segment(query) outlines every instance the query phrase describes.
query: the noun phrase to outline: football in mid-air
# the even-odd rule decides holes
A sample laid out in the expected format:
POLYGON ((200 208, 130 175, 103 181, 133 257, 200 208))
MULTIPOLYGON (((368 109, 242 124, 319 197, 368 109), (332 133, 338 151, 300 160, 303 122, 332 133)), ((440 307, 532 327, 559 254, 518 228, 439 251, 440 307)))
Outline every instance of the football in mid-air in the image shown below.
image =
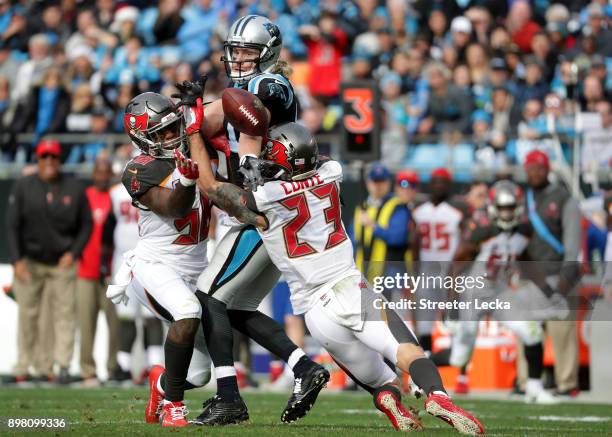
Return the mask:
POLYGON ((229 88, 224 90, 222 97, 222 104, 225 117, 228 122, 237 130, 246 134, 256 136, 262 136, 266 133, 268 126, 268 116, 265 107, 259 98, 255 95, 245 90, 237 88, 229 88))

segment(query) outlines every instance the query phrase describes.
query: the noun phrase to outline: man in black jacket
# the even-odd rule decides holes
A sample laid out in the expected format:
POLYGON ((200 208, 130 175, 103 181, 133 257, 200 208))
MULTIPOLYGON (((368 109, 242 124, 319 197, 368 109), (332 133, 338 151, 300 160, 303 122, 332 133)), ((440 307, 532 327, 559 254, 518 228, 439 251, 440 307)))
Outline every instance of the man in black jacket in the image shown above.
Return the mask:
MULTIPOLYGON (((18 381, 28 375, 29 368, 33 363, 35 344, 45 344, 44 338, 37 342, 38 326, 42 301, 51 302, 52 335, 54 339, 53 359, 60 366, 59 383, 68 382, 68 370, 74 346, 75 318, 75 261, 80 255, 88 240, 92 227, 91 213, 83 187, 73 179, 61 174, 60 163, 61 148, 57 141, 43 139, 36 148, 38 167, 37 173, 20 179, 16 182, 10 195, 7 216, 7 236, 11 258, 14 268, 14 287, 19 310, 18 362, 14 370, 18 381), (43 299, 43 294, 50 294, 50 299, 43 299)), ((37 369, 50 376, 53 368, 37 369)))

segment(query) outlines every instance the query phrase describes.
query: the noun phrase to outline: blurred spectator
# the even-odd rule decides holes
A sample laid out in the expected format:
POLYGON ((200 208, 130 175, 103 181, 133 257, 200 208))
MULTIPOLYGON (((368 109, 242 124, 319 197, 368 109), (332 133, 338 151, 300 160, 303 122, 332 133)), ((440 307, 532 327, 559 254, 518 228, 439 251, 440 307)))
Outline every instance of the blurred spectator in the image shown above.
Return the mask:
POLYGON ((190 63, 194 63, 208 55, 209 50, 208 41, 215 27, 220 23, 221 17, 221 7, 212 0, 194 0, 191 5, 185 8, 180 12, 184 22, 177 35, 177 39, 182 51, 182 59, 190 63))
POLYGON ((114 18, 115 0, 96 0, 95 4, 94 15, 97 23, 102 29, 109 30, 109 29, 114 18))
POLYGON ((444 47, 446 40, 446 35, 448 28, 448 20, 446 15, 442 9, 433 9, 428 18, 428 27, 431 33, 432 44, 431 42, 431 54, 434 59, 441 59, 442 53, 442 48, 444 47))
POLYGON ((553 77, 555 71, 555 67, 558 59, 558 54, 554 51, 549 38, 545 32, 541 31, 534 35, 531 43, 531 47, 533 55, 539 62, 543 69, 543 76, 547 83, 550 83, 553 77))
POLYGON ((119 323, 114 305, 106 296, 106 284, 104 274, 101 267, 101 254, 102 234, 104 223, 111 209, 111 200, 109 191, 112 174, 111 163, 107 158, 98 158, 95 163, 93 173, 93 185, 86 189, 85 193, 89 202, 93 224, 91 235, 84 249, 82 258, 78 264, 76 287, 77 308, 80 336, 80 371, 85 385, 90 387, 99 385, 93 353, 94 342, 99 311, 104 312, 108 329, 108 343, 107 368, 110 379, 118 371, 117 356, 119 337, 119 323))
POLYGON ((3 133, 6 125, 5 119, 10 106, 10 84, 8 79, 4 76, 0 75, 0 129, 3 133))
POLYGON ((70 111, 66 118, 66 130, 69 132, 79 132, 86 133, 91 130, 91 117, 94 105, 94 97, 88 84, 82 84, 76 87, 72 95, 72 99, 70 111))
POLYGON ((138 8, 131 6, 125 6, 117 9, 114 15, 113 21, 110 26, 109 30, 117 37, 119 45, 125 44, 127 41, 136 36, 136 24, 140 16, 140 12, 138 8))
POLYGON ((491 32, 489 45, 491 49, 496 56, 503 56, 504 52, 511 46, 512 40, 509 31, 504 27, 498 24, 491 32))
POLYGON ((354 218, 349 230, 349 234, 355 247, 356 264, 361 271, 366 272, 368 279, 372 281, 373 277, 391 273, 397 271, 398 263, 403 264, 405 254, 408 248, 408 226, 410 214, 406 206, 392 192, 392 175, 384 165, 376 163, 370 169, 366 183, 368 198, 362 205, 356 208, 354 218))
POLYGON ((532 8, 528 1, 524 0, 517 0, 512 3, 506 22, 506 26, 511 36, 513 41, 523 53, 531 53, 531 48, 532 40, 535 35, 540 30, 540 26, 536 22, 532 20, 532 8))
POLYGON ((609 99, 610 97, 610 93, 612 90, 612 80, 608 80, 608 71, 606 63, 605 58, 599 54, 597 54, 591 57, 590 70, 590 75, 595 76, 601 82, 604 87, 604 91, 609 99))
POLYGON ((465 51, 471 39, 472 25, 468 18, 462 16, 458 16, 453 19, 451 23, 451 43, 457 54, 459 62, 463 63, 466 61, 465 56, 466 55, 465 51))
POLYGON ((607 57, 612 57, 612 30, 606 26, 606 17, 602 5, 596 2, 592 2, 586 9, 588 16, 588 27, 584 29, 585 32, 582 38, 583 42, 587 37, 593 37, 594 48, 597 52, 607 57))
POLYGON ((340 90, 341 68, 341 60, 348 42, 345 32, 337 26, 335 14, 324 10, 318 21, 318 25, 304 25, 299 30, 300 35, 303 39, 308 50, 308 59, 311 67, 309 88, 312 96, 332 100, 337 98, 340 90))
POLYGON ((88 46, 80 46, 72 53, 68 55, 70 62, 66 71, 66 78, 65 82, 68 89, 72 92, 74 91, 75 87, 81 84, 87 84, 92 88, 92 92, 97 93, 100 87, 99 80, 100 79, 99 74, 96 74, 92 63, 94 55, 93 51, 88 46))
POLYGON ((406 96, 401 94, 401 79, 398 74, 392 72, 386 74, 380 81, 382 96, 381 106, 384 112, 383 121, 383 128, 381 134, 381 149, 382 161, 387 165, 391 166, 404 159, 405 152, 405 148, 400 146, 407 144, 407 136, 406 127, 408 123, 408 101, 406 96))
POLYGON ((470 96, 455 86, 450 83, 450 73, 444 65, 437 63, 430 63, 425 70, 425 74, 428 79, 430 89, 426 117, 421 122, 418 129, 420 134, 445 133, 468 133, 470 126, 470 117, 473 105, 470 96))
POLYGON ((525 60, 525 78, 517 84, 515 94, 515 103, 520 106, 530 99, 543 100, 548 91, 548 85, 543 77, 542 69, 543 67, 539 59, 532 55, 530 55, 525 60))
POLYGON ((527 139, 531 140, 540 138, 543 133, 546 129, 546 121, 542 113, 542 103, 536 99, 529 99, 524 105, 522 113, 523 117, 518 126, 518 135, 520 139, 527 139))
POLYGON ((71 53, 80 46, 88 46, 95 49, 99 44, 107 48, 114 48, 117 44, 117 38, 111 33, 99 27, 96 21, 93 11, 90 9, 84 9, 78 12, 76 23, 76 32, 71 35, 64 46, 66 53, 71 53))
POLYGON ((28 43, 29 51, 29 60, 25 61, 19 68, 15 77, 13 93, 13 98, 19 102, 27 97, 33 85, 42 81, 42 77, 46 69, 50 67, 53 61, 50 56, 50 45, 47 36, 43 34, 36 34, 30 38, 28 43))
POLYGON ((612 130, 612 102, 603 100, 599 102, 595 105, 596 111, 600 114, 601 118, 602 129, 607 130, 612 130))
POLYGON ((351 78, 356 80, 363 79, 371 79, 373 70, 373 56, 366 52, 354 52, 350 59, 351 65, 351 78))
MULTIPOLYGON (((578 255, 580 250, 581 232, 581 217, 577 202, 563 186, 549 183, 550 162, 547 155, 537 149, 528 154, 524 162, 528 185, 527 198, 528 216, 535 232, 526 250, 530 260, 539 261, 537 270, 546 276, 546 280, 556 292, 564 296, 572 291, 578 280, 578 255)), ((555 363, 554 368, 557 391, 561 394, 569 394, 578 388, 578 346, 576 314, 571 314, 567 320, 547 321, 546 329, 552 340, 555 363)))
POLYGON ((415 207, 417 199, 419 182, 418 174, 416 172, 409 170, 403 170, 397 173, 395 180, 394 192, 398 199, 403 203, 411 210, 415 207))
MULTIPOLYGON (((7 210, 7 236, 15 277, 14 288, 19 308, 18 361, 14 371, 16 376, 26 377, 33 359, 33 349, 38 331, 37 326, 44 294, 52 294, 52 317, 54 341, 54 360, 60 366, 59 383, 69 383, 68 368, 71 360, 74 346, 75 314, 75 262, 81 255, 91 232, 91 215, 86 194, 78 182, 60 173, 60 161, 61 149, 59 143, 53 140, 44 140, 35 148, 38 162, 37 173, 17 180, 14 185, 9 200, 10 206, 7 210)), ((50 374, 52 369, 43 369, 50 374)))
POLYGON ((574 136, 574 131, 575 119, 565 111, 565 107, 564 103, 560 97, 553 93, 549 93, 546 97, 544 103, 544 114, 546 118, 546 133, 562 135, 574 136))
POLYGON ((583 88, 580 101, 581 105, 581 110, 589 112, 596 112, 595 106, 598 102, 604 99, 604 91, 602 82, 594 75, 589 75, 584 78, 583 84, 583 88))
POLYGON ((65 126, 66 117, 70 109, 70 96, 62 85, 62 78, 61 73, 57 68, 51 67, 44 72, 41 84, 33 87, 29 98, 18 106, 16 110, 15 118, 12 123, 11 130, 14 133, 24 132, 28 127, 33 130, 38 138, 47 133, 54 133, 61 132, 65 126))
MULTIPOLYGON (((315 136, 322 134, 328 133, 334 130, 336 126, 337 117, 330 111, 326 111, 326 107, 323 102, 317 99, 312 99, 310 106, 302 110, 300 122, 315 136)), ((331 155, 332 151, 330 141, 317 137, 318 147, 319 153, 323 155, 331 155)))
POLYGON ((12 6, 10 0, 0 0, 0 41, 13 49, 24 50, 26 45, 27 37, 27 22, 23 13, 18 6, 12 6))
POLYGON ((121 47, 115 52, 114 61, 112 66, 107 73, 106 80, 115 84, 123 81, 124 75, 130 75, 137 84, 139 89, 143 91, 150 91, 151 85, 158 82, 160 78, 160 74, 158 68, 152 64, 151 60, 147 53, 143 48, 143 43, 140 38, 133 36, 121 47))
POLYGON ((18 61, 16 61, 12 55, 10 48, 4 42, 0 41, 0 75, 6 78, 9 82, 9 83, 13 84, 16 78, 19 65, 18 61))
POLYGON ((513 95, 507 87, 502 86, 498 86, 493 89, 492 96, 492 111, 491 132, 490 143, 498 150, 503 150, 510 135, 511 131, 511 112, 513 105, 513 95))
POLYGON ((493 21, 491 14, 486 7, 476 5, 469 8, 464 15, 469 19, 472 24, 476 41, 482 44, 488 45, 490 32, 493 21))
POLYGON ((181 5, 179 0, 161 0, 158 5, 159 13, 154 25, 153 32, 158 44, 163 45, 176 43, 176 36, 184 21, 180 14, 181 5))
POLYGON ((71 30, 69 26, 62 19, 62 12, 60 6, 55 4, 51 4, 43 9, 40 17, 36 17, 34 24, 32 26, 32 32, 45 34, 48 38, 50 45, 55 46, 62 46, 70 36, 71 30))

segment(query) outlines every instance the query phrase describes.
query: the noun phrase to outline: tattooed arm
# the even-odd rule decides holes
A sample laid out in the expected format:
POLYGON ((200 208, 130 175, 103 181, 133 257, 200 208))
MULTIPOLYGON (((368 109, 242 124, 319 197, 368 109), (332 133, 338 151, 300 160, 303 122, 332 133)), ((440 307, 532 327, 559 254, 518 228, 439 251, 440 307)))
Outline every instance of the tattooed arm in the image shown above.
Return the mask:
POLYGON ((200 171, 198 181, 198 185, 201 191, 206 194, 208 198, 220 208, 224 210, 230 215, 235 217, 243 223, 251 224, 263 230, 267 229, 268 225, 267 219, 261 213, 257 212, 256 204, 252 193, 246 191, 235 185, 217 181, 212 172, 209 158, 204 146, 202 139, 199 133, 188 135, 191 157, 194 161, 198 162, 200 171))

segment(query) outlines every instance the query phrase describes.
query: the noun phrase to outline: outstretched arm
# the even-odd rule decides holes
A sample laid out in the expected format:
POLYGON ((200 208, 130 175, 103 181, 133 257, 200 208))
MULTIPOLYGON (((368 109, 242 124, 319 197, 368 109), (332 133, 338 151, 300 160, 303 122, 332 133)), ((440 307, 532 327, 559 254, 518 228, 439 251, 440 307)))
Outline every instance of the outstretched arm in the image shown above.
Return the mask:
POLYGON ((225 183, 217 181, 212 172, 209 158, 200 135, 196 132, 188 136, 191 156, 194 161, 198 162, 200 171, 198 181, 198 185, 201 191, 206 194, 209 199, 222 209, 239 220, 244 223, 251 224, 261 229, 266 229, 268 225, 266 218, 256 211, 255 202, 252 193, 246 191, 233 184, 225 183))

